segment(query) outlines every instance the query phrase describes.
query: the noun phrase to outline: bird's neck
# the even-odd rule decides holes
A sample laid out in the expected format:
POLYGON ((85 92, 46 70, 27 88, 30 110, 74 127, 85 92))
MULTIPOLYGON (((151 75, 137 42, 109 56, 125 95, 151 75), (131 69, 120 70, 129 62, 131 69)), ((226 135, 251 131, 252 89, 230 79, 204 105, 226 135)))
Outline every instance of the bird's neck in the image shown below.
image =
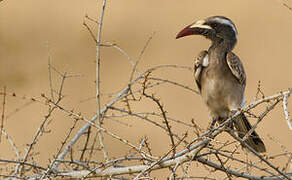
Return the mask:
POLYGON ((233 44, 230 42, 222 40, 221 41, 217 40, 218 41, 212 41, 212 43, 208 51, 208 53, 210 57, 210 63, 213 64, 221 64, 221 65, 226 63, 226 54, 232 50, 235 44, 233 44))
POLYGON ((209 51, 214 51, 221 54, 225 54, 233 50, 234 47, 236 43, 236 39, 235 41, 218 39, 214 39, 216 40, 212 40, 212 43, 209 49, 209 51))

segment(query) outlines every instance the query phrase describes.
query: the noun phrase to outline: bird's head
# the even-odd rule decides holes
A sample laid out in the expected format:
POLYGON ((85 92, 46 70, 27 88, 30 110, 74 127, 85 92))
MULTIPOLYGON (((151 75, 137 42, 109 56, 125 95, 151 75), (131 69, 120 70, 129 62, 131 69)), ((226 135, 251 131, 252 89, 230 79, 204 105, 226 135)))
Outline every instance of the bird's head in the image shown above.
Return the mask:
POLYGON ((202 35, 214 42, 227 42, 232 44, 233 47, 236 44, 237 40, 237 34, 238 34, 235 26, 233 22, 229 19, 225 17, 221 16, 213 16, 203 20, 199 20, 192 24, 186 27, 182 30, 180 31, 176 37, 176 39, 187 36, 192 35, 202 35))

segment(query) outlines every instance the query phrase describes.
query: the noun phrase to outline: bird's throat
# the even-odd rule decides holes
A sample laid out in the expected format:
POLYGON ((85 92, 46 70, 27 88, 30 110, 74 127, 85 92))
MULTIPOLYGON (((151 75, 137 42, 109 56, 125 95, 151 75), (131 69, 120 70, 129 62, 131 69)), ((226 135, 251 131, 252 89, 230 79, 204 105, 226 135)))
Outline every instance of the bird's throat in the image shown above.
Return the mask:
POLYGON ((233 50, 234 47, 236 43, 236 41, 231 41, 224 39, 216 39, 211 41, 213 42, 212 43, 209 49, 209 51, 214 51, 226 54, 227 53, 233 50))

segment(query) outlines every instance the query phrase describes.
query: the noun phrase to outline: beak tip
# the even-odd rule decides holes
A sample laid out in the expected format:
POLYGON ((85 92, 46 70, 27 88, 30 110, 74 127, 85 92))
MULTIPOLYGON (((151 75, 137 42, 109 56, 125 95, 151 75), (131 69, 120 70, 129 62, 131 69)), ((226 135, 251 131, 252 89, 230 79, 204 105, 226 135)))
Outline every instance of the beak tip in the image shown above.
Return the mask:
POLYGON ((176 39, 178 39, 185 36, 192 34, 191 29, 188 27, 186 27, 178 33, 176 37, 176 39))
POLYGON ((182 37, 180 34, 177 34, 176 38, 174 39, 178 39, 182 37))

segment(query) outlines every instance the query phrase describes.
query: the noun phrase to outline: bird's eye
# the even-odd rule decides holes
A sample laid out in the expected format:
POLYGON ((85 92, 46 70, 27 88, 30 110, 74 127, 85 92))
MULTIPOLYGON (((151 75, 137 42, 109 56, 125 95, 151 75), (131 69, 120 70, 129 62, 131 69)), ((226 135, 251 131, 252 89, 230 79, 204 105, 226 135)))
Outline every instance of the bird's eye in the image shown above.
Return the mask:
POLYGON ((215 28, 219 25, 216 23, 214 23, 212 24, 213 28, 215 28))

